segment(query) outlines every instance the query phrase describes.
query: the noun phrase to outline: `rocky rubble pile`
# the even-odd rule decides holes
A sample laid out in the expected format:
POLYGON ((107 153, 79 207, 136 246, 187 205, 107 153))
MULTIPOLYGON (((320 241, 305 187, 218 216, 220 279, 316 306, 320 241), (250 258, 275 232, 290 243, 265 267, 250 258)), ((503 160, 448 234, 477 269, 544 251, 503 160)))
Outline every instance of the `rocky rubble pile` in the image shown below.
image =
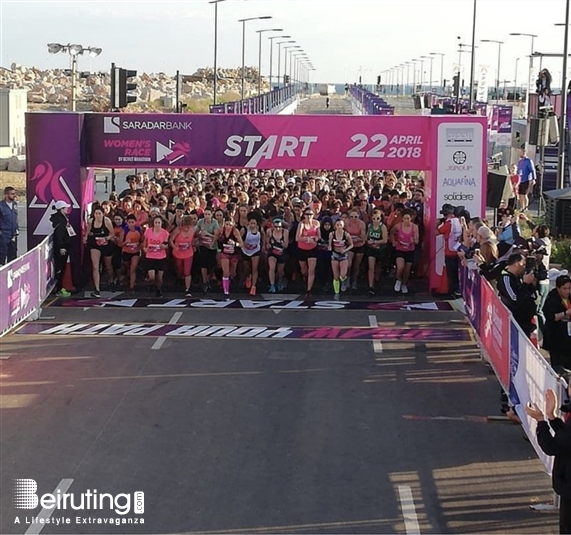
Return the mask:
MULTIPOLYGON (((28 93, 28 103, 32 105, 52 105, 49 107, 65 109, 71 97, 71 72, 62 69, 46 70, 13 64, 11 69, 0 68, 0 87, 15 89, 26 89, 28 93)), ((163 73, 141 73, 133 80, 137 85, 137 103, 130 105, 129 109, 133 111, 146 111, 161 107, 161 101, 168 106, 169 97, 174 104, 176 92, 176 81, 174 76, 169 76, 163 73)), ((77 77, 77 110, 104 111, 109 108, 110 90, 110 73, 91 73, 85 78, 77 77)), ((182 86, 183 101, 194 99, 204 99, 211 100, 213 96, 213 69, 204 68, 189 76, 185 76, 182 86)), ((241 94, 241 69, 218 69, 218 96, 223 97, 224 93, 241 94)), ((245 96, 257 95, 259 77, 257 69, 248 67, 245 73, 245 96)), ((269 83, 262 78, 262 92, 269 91, 269 83)))

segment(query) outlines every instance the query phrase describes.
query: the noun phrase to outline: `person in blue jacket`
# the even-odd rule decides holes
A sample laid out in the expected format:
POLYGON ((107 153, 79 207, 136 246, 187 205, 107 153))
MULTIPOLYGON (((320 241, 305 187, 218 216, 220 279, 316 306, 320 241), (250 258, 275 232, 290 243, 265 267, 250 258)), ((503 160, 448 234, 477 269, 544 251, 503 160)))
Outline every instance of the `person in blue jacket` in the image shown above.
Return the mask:
POLYGON ((16 197, 16 190, 9 186, 4 189, 4 198, 0 203, 0 265, 3 265, 13 260, 17 257, 17 238, 19 233, 18 216, 16 197))
POLYGON ((533 193, 533 189, 536 181, 536 172, 534 162, 528 157, 524 144, 520 150, 520 158, 517 166, 519 178, 518 193, 520 209, 523 212, 528 209, 529 203, 529 199, 528 195, 533 193))

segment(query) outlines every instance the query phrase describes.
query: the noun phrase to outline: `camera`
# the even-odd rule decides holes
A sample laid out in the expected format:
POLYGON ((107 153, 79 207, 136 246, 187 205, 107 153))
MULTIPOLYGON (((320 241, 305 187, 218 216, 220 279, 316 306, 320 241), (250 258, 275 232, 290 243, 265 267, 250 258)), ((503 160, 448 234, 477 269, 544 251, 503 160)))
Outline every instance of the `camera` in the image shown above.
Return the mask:
POLYGON ((525 269, 526 273, 537 273, 537 261, 535 256, 533 255, 528 255, 526 258, 526 264, 525 269))

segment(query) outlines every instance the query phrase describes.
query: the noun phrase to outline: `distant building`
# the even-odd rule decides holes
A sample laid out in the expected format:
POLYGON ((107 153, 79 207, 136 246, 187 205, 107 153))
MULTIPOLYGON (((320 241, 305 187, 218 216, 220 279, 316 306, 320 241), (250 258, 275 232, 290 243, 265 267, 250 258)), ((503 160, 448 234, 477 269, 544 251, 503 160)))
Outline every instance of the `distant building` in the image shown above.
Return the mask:
POLYGON ((23 89, 14 89, 0 88, 0 157, 4 158, 8 158, 15 155, 20 155, 25 153, 25 115, 27 111, 27 90, 23 89))

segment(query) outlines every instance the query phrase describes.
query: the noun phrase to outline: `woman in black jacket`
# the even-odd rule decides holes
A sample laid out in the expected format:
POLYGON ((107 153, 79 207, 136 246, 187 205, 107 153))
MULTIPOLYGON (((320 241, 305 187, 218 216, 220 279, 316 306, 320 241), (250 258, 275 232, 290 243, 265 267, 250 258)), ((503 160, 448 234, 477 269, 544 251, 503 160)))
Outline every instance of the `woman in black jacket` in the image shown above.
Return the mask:
POLYGON ((76 234, 71 226, 67 215, 70 205, 64 201, 57 201, 54 207, 55 211, 50 218, 53 228, 53 244, 56 279, 56 288, 57 296, 62 297, 68 297, 72 294, 63 287, 63 279, 68 258, 71 239, 76 234))
POLYGON ((571 301, 570 297, 571 289, 571 278, 567 275, 561 275, 556 280, 556 288, 549 293, 543 307, 543 313, 545 317, 543 348, 549 351, 552 367, 561 366, 571 370, 571 301))

